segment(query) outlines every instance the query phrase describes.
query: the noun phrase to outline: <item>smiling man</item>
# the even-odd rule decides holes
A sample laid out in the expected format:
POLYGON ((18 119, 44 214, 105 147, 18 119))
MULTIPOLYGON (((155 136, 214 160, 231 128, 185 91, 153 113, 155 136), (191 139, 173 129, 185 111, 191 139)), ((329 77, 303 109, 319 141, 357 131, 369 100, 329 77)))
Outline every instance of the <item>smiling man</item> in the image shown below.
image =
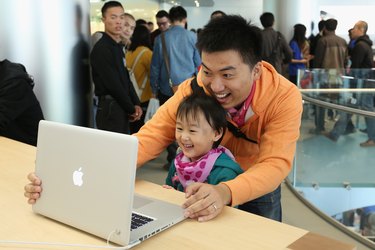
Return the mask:
MULTIPOLYGON (((201 221, 212 219, 220 213, 225 205, 239 206, 240 209, 277 220, 281 221, 280 184, 291 169, 299 132, 302 107, 301 95, 296 87, 278 73, 270 64, 261 61, 261 33, 260 29, 238 16, 227 16, 213 20, 206 25, 199 37, 197 45, 202 57, 202 68, 197 77, 197 83, 206 93, 215 97, 228 112, 228 120, 243 133, 238 138, 231 132, 227 132, 221 144, 232 151, 237 161, 245 172, 233 180, 215 185, 196 183, 189 186, 186 190, 187 201, 182 205, 186 208, 185 215, 192 218, 197 218, 201 221)), ((138 165, 142 165, 147 161, 158 156, 169 143, 174 140, 174 135, 176 120, 176 109, 183 98, 192 93, 191 78, 182 83, 175 94, 163 105, 152 119, 136 135, 139 140, 139 150, 138 165)))
MULTIPOLYGON (((180 84, 177 92, 163 105, 159 109, 150 121, 146 123, 136 135, 139 141, 138 160, 138 167, 158 156, 175 138, 177 108, 184 97, 199 89, 204 90, 206 94, 214 96, 228 112, 228 121, 233 125, 235 133, 228 131, 220 144, 231 151, 244 172, 232 180, 213 185, 205 183, 194 183, 186 187, 185 216, 203 221, 209 220, 220 214, 226 205, 237 206, 243 210, 276 220, 281 221, 280 184, 288 174, 291 169, 299 133, 302 109, 302 103, 301 96, 296 86, 280 75, 270 64, 261 61, 261 30, 248 22, 240 16, 226 16, 211 20, 205 27, 199 37, 197 44, 202 56, 202 68, 198 75, 196 80, 189 79, 180 84)), ((40 187, 36 187, 41 182, 33 174, 28 177, 33 183, 26 186, 26 196, 32 204, 39 195, 40 187)))

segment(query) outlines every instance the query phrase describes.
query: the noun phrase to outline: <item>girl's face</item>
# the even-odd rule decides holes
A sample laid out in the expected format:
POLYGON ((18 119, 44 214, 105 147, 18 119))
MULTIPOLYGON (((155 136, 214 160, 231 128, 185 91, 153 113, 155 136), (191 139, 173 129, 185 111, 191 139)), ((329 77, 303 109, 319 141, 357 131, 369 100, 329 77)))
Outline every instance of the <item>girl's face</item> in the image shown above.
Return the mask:
POLYGON ((191 161, 195 161, 212 149, 213 143, 221 138, 222 132, 215 131, 210 125, 205 118, 203 113, 199 112, 194 120, 190 114, 186 120, 186 116, 178 117, 177 116, 175 136, 179 146, 182 150, 185 156, 191 159, 191 161))

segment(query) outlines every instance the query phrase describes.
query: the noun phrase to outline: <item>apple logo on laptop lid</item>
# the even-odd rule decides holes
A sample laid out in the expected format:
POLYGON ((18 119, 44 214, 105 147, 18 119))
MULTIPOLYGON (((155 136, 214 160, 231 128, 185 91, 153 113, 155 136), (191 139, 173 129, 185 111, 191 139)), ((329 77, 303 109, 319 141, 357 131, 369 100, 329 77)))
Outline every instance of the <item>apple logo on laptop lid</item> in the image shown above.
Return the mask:
POLYGON ((79 187, 83 185, 83 177, 84 173, 82 171, 82 167, 78 168, 80 169, 74 171, 73 174, 73 182, 75 186, 79 186, 79 187))

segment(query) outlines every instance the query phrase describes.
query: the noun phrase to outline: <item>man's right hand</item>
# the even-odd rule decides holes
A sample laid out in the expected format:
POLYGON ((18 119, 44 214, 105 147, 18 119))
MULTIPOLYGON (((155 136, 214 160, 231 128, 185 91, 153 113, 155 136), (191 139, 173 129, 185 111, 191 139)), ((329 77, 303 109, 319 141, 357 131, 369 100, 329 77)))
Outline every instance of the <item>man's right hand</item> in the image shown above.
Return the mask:
POLYGON ((27 177, 30 182, 24 187, 25 192, 24 195, 27 199, 28 197, 28 203, 31 204, 35 204, 37 200, 40 196, 41 191, 42 193, 41 180, 34 174, 36 173, 30 173, 27 177))

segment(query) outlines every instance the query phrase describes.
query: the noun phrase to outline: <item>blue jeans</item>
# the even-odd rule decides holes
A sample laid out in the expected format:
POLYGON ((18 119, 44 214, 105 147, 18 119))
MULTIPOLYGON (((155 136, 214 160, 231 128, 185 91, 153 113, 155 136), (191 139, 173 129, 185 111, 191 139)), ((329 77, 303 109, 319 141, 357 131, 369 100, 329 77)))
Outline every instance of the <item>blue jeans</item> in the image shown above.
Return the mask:
POLYGON ((350 133, 354 131, 355 129, 351 119, 352 115, 342 111, 338 111, 338 112, 340 115, 340 116, 339 120, 335 123, 334 127, 330 133, 333 138, 337 139, 342 135, 346 133, 350 133))
POLYGON ((281 222, 282 217, 281 198, 281 186, 279 186, 276 190, 272 192, 258 198, 238 206, 239 209, 258 215, 271 219, 281 222))

